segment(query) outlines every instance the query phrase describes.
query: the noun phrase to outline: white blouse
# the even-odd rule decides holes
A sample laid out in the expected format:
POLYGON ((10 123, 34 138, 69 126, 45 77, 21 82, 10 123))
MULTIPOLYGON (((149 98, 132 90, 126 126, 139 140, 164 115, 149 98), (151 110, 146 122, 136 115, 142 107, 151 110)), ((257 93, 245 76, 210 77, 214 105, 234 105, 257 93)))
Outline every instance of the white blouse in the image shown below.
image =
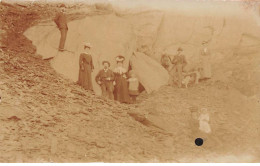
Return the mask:
POLYGON ((116 67, 114 70, 115 73, 123 74, 127 72, 128 71, 124 68, 120 66, 121 67, 116 67))

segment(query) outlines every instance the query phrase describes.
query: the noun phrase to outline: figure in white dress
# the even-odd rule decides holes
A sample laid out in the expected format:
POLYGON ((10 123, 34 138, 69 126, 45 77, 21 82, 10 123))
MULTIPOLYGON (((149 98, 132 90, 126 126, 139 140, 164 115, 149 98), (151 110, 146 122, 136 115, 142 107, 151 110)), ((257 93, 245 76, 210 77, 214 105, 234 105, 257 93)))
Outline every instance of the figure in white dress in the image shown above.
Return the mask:
POLYGON ((208 112, 206 108, 202 108, 200 111, 200 114, 198 119, 199 121, 199 130, 203 131, 201 132, 209 133, 211 132, 211 128, 209 124, 210 117, 208 112))

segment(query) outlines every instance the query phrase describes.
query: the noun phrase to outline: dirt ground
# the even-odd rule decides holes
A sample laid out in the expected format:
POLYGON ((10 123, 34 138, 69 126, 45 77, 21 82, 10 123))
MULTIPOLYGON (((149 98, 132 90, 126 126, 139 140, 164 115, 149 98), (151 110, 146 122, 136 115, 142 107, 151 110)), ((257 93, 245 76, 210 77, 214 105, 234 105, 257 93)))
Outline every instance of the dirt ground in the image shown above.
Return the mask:
MULTIPOLYGON (((260 111, 259 95, 252 90, 246 95, 242 89, 246 86, 255 88, 257 93, 257 82, 244 81, 240 88, 229 83, 237 83, 236 79, 224 80, 221 72, 227 72, 239 73, 239 64, 233 68, 229 67, 219 69, 215 79, 191 86, 187 89, 182 89, 166 86, 151 94, 142 93, 138 99, 138 104, 128 105, 108 101, 90 92, 84 90, 72 81, 63 77, 54 70, 48 61, 42 60, 40 56, 36 54, 36 47, 22 34, 25 30, 41 21, 46 21, 53 16, 57 9, 55 5, 45 5, 35 4, 31 6, 2 4, 0 10, 5 14, 1 16, 1 26, 0 79, 0 86, 2 101, 0 105, 0 162, 260 162, 260 111), (210 124, 212 131, 209 135, 198 131, 198 122, 192 119, 191 112, 199 110, 206 107, 210 114, 210 124), (196 146, 194 140, 198 137, 204 138, 203 146, 196 146)), ((99 7, 87 14, 102 14, 111 12, 110 9, 99 7)), ((69 16, 70 20, 83 18, 87 13, 74 13, 69 16)), ((243 50, 239 51, 230 63, 239 61, 243 50)), ((243 73, 250 73, 252 68, 247 71, 248 67, 244 66, 243 73)), ((70 11, 74 11, 81 6, 72 6, 70 11)))

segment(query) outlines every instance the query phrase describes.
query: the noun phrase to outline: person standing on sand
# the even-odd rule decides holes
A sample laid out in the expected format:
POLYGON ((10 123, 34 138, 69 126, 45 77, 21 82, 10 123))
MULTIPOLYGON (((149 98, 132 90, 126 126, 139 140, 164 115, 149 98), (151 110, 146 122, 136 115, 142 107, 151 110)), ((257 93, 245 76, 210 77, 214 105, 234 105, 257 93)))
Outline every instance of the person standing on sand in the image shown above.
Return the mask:
POLYGON ((61 9, 59 13, 57 13, 55 19, 54 17, 54 21, 59 29, 61 34, 60 39, 59 47, 59 51, 64 51, 64 48, 67 35, 68 28, 67 23, 67 19, 65 14, 65 10, 66 6, 63 4, 61 4, 60 7, 61 9))
POLYGON ((80 54, 79 63, 79 69, 78 84, 84 88, 84 89, 93 91, 92 80, 92 79, 91 75, 94 69, 92 58, 90 51, 91 47, 90 43, 84 43, 84 52, 80 54))
POLYGON ((123 66, 123 63, 125 59, 123 56, 120 55, 116 57, 117 65, 118 66, 114 69, 115 81, 115 99, 120 102, 123 103, 130 103, 130 98, 128 90, 127 77, 127 68, 126 70, 123 66))
POLYGON ((182 86, 183 72, 184 67, 188 64, 187 63, 185 56, 182 53, 183 49, 179 47, 177 51, 177 55, 175 55, 172 61, 172 63, 174 66, 171 72, 171 73, 173 72, 175 77, 177 76, 178 87, 180 88, 182 86))
POLYGON ((201 73, 201 77, 202 81, 204 78, 204 80, 206 79, 210 79, 212 75, 211 70, 211 62, 210 64, 211 55, 210 51, 207 46, 208 42, 204 41, 202 43, 202 49, 200 51, 200 55, 201 69, 202 69, 201 73))
POLYGON ((109 69, 110 65, 111 64, 107 61, 103 61, 102 64, 104 68, 101 70, 100 70, 95 79, 97 83, 98 84, 100 85, 102 92, 102 96, 108 98, 112 100, 114 100, 114 93, 113 95, 114 87, 113 83, 114 79, 114 75, 113 71, 109 69))

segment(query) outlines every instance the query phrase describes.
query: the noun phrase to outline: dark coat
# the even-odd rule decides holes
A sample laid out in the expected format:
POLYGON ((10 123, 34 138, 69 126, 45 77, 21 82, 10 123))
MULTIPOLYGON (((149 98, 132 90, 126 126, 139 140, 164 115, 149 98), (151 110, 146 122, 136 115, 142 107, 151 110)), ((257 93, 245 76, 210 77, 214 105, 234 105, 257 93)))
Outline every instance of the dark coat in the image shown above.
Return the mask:
POLYGON ((126 72, 124 73, 120 73, 122 74, 115 72, 114 71, 116 85, 115 86, 115 92, 114 90, 115 98, 116 100, 122 103, 128 103, 130 102, 130 98, 128 88, 127 77, 126 79, 127 74, 126 72))
POLYGON ((92 82, 92 78, 91 75, 94 68, 92 58, 93 57, 89 54, 85 53, 81 53, 80 55, 79 64, 79 74, 78 81, 79 85, 83 87, 84 89, 89 90, 93 90, 92 82))
POLYGON ((115 77, 113 71, 109 69, 108 69, 106 73, 104 69, 101 70, 100 70, 95 79, 97 81, 95 82, 101 81, 101 84, 103 84, 107 82, 111 82, 112 84, 112 80, 113 82, 115 77))
POLYGON ((180 55, 175 55, 172 61, 172 64, 176 64, 175 65, 179 64, 186 65, 187 63, 185 56, 182 54, 180 55))
POLYGON ((55 19, 54 17, 54 21, 59 29, 67 29, 68 31, 67 20, 66 16, 63 12, 59 12, 58 14, 57 12, 55 19))

